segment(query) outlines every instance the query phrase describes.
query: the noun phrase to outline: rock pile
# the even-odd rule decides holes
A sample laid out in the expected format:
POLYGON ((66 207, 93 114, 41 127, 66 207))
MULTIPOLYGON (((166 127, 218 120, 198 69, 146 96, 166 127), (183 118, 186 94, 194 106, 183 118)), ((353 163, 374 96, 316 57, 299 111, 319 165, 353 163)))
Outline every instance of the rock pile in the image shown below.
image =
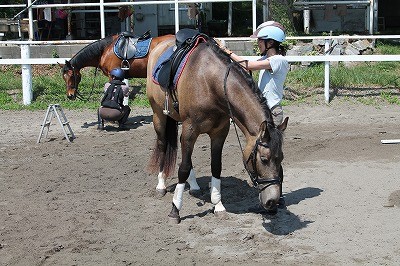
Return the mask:
MULTIPOLYGON (((361 39, 363 40, 347 39, 333 39, 330 45, 329 54, 334 55, 366 55, 373 54, 375 47, 375 41, 373 40, 361 39)), ((286 54, 292 56, 311 55, 325 55, 325 40, 320 39, 316 39, 311 42, 299 42, 289 48, 286 54)), ((352 66, 357 62, 351 62, 345 61, 342 63, 346 66, 352 66)), ((311 62, 302 62, 301 65, 303 66, 307 66, 311 64, 311 62)), ((331 62, 331 66, 336 64, 339 62, 331 62)))

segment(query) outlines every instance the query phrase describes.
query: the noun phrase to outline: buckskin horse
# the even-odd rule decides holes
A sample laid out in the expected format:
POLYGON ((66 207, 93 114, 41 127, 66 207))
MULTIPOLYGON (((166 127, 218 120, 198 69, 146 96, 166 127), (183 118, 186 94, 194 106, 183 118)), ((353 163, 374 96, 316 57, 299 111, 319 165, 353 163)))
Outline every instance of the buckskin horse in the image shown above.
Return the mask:
POLYGON ((250 74, 236 62, 232 62, 228 54, 222 51, 215 40, 205 35, 201 35, 197 39, 194 47, 188 54, 177 83, 173 83, 170 89, 160 86, 155 73, 163 53, 176 44, 172 39, 162 42, 152 50, 149 56, 147 75, 147 95, 153 111, 153 123, 156 134, 156 143, 148 164, 148 171, 152 174, 158 174, 158 183, 156 189, 163 196, 166 192, 165 179, 174 173, 178 147, 178 123, 181 123, 180 145, 181 149, 181 161, 178 171, 178 183, 175 188, 172 204, 172 209, 168 216, 174 222, 178 224, 181 220, 179 213, 182 207, 185 182, 189 183, 190 191, 200 189, 196 182, 191 158, 196 140, 200 134, 208 134, 211 141, 211 183, 210 194, 216 216, 224 216, 226 212, 221 200, 221 183, 222 153, 224 143, 229 131, 231 118, 243 133, 247 143, 242 151, 244 166, 258 191, 261 206, 272 213, 276 213, 281 191, 283 176, 281 165, 283 158, 283 131, 287 128, 288 117, 279 125, 274 125, 271 112, 267 105, 266 100, 254 82, 250 74))
POLYGON ((68 59, 63 66, 62 64, 62 76, 66 84, 66 91, 68 99, 75 100, 79 96, 78 87, 81 80, 81 75, 80 70, 85 67, 95 67, 100 69, 103 73, 111 79, 109 75, 111 70, 117 67, 121 67, 124 62, 127 70, 126 73, 126 78, 146 78, 147 71, 148 54, 156 45, 165 40, 174 39, 174 35, 165 35, 149 39, 148 52, 139 58, 133 58, 126 60, 117 56, 114 52, 115 48, 114 47, 122 34, 116 34, 103 38, 88 45, 83 48, 68 61, 68 59))

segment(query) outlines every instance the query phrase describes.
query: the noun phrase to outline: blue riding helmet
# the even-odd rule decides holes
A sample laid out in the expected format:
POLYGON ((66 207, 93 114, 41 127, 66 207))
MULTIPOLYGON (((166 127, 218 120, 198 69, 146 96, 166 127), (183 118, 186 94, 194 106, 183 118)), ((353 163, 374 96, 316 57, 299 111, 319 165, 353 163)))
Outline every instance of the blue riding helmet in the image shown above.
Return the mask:
POLYGON ((286 36, 285 35, 284 31, 279 27, 273 25, 270 25, 266 26, 261 29, 260 30, 257 35, 257 38, 266 40, 267 39, 272 39, 280 43, 284 41, 286 36))
POLYGON ((114 68, 110 73, 111 76, 117 79, 122 81, 124 78, 124 71, 120 68, 114 68))
POLYGON ((256 29, 250 37, 253 38, 257 38, 257 35, 261 29, 267 26, 273 26, 281 28, 284 32, 285 31, 284 27, 279 23, 274 21, 268 21, 261 23, 256 29))

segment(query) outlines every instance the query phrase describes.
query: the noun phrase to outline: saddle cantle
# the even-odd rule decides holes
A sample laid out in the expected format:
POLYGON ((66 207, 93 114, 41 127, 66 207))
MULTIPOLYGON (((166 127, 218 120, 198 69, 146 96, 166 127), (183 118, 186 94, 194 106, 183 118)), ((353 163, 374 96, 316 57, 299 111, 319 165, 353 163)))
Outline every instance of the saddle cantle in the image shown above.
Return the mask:
POLYGON ((143 35, 139 37, 130 32, 122 32, 115 43, 113 49, 114 52, 117 57, 123 60, 121 67, 124 71, 129 69, 129 63, 126 61, 135 58, 141 58, 145 57, 148 53, 151 41, 151 36, 150 31, 146 31, 143 35))

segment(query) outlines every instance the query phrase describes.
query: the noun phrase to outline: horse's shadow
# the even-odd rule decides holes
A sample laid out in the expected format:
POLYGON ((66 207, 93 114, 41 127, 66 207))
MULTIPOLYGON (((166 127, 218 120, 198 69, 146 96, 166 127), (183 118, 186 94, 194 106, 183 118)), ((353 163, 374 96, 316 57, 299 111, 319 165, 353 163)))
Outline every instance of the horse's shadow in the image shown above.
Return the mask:
MULTIPOLYGON (((125 125, 126 128, 124 130, 128 131, 132 129, 135 129, 139 127, 144 125, 149 124, 152 122, 152 116, 136 116, 132 117, 129 117, 126 122, 125 125)), ((120 129, 118 129, 118 123, 116 122, 111 122, 107 121, 106 120, 105 125, 103 130, 108 131, 120 131, 120 129)), ((89 122, 84 122, 81 126, 81 128, 97 127, 98 126, 98 122, 96 119, 95 121, 89 122)))
MULTIPOLYGON (((323 190, 319 188, 311 187, 303 188, 284 194, 286 204, 284 208, 280 208, 276 215, 269 215, 266 211, 260 210, 259 205, 258 190, 246 181, 232 176, 222 177, 221 188, 221 194, 222 201, 228 213, 240 214, 251 213, 261 214, 263 218, 263 227, 269 232, 276 235, 286 235, 305 227, 314 221, 301 220, 299 216, 289 210, 285 207, 301 203, 301 201, 319 196, 323 190)), ((199 202, 210 203, 210 199, 209 182, 211 182, 211 176, 203 176, 196 179, 201 189, 202 193, 191 196, 198 198, 199 202)), ((182 220, 197 217, 203 217, 214 210, 210 209, 196 214, 188 215, 181 218, 182 220)), ((166 189, 173 194, 175 185, 172 185, 166 189)), ((198 206, 204 205, 203 203, 198 206)))

